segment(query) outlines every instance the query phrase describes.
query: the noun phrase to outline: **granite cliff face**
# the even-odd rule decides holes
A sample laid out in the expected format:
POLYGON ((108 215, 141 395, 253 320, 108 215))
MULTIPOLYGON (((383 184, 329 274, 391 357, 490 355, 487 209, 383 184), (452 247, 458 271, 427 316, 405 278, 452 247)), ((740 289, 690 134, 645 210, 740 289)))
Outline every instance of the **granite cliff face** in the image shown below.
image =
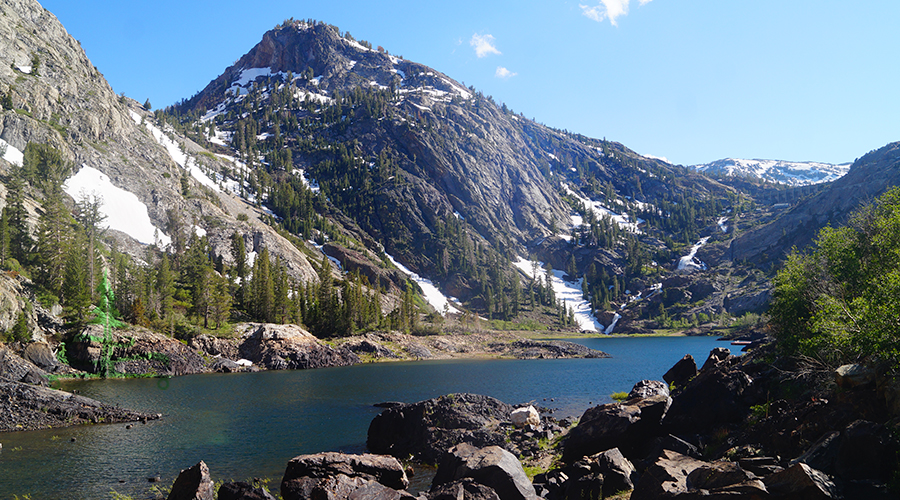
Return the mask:
MULTIPOLYGON (((194 225, 207 231, 214 251, 228 260, 227 236, 235 229, 243 233, 252 251, 267 245, 271 252, 291 262, 290 270, 296 278, 317 279, 304 254, 266 225, 257 221, 259 213, 226 193, 206 190, 191 179, 193 196, 185 197, 180 182, 184 170, 139 121, 151 118, 135 101, 115 93, 79 45, 52 14, 32 0, 1 0, 0 9, 0 97, 6 97, 0 105, 0 136, 7 151, 7 163, 0 161, 0 168, 7 171, 15 161, 13 151, 23 152, 29 142, 49 144, 60 150, 76 171, 83 166, 95 168, 108 176, 112 184, 136 195, 147 208, 151 221, 163 233, 169 233, 175 214, 180 218, 185 234, 194 225), (249 216, 245 223, 235 218, 242 213, 249 216)), ((199 155, 202 148, 169 132, 183 151, 199 155)), ((230 162, 208 155, 203 157, 208 169, 225 169, 230 162)), ((118 235, 125 250, 139 257, 143 252, 129 237, 118 235)))
POLYGON ((730 250, 732 261, 744 261, 769 266, 781 262, 794 246, 801 249, 809 245, 826 225, 838 226, 846 223, 850 213, 864 203, 872 201, 893 186, 900 184, 900 142, 895 142, 868 153, 854 162, 847 174, 816 193, 799 202, 770 223, 742 234, 732 242, 730 250))

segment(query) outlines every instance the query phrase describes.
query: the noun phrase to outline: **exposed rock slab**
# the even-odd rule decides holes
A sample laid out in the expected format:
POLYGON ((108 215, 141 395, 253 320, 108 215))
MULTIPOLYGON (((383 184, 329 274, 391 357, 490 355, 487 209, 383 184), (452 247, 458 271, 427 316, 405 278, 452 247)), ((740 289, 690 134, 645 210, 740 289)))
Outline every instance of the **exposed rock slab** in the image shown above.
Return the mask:
POLYGON ((46 428, 67 426, 91 423, 106 423, 125 422, 159 418, 159 415, 142 413, 110 406, 92 399, 53 389, 0 379, 0 431, 32 430, 46 428))

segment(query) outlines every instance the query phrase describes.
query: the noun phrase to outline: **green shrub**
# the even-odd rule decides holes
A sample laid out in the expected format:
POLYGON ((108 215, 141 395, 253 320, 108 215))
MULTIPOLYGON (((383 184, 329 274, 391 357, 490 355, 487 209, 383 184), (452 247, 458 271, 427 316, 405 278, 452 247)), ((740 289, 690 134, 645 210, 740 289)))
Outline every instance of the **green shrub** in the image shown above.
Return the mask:
POLYGON ((776 337, 783 352, 809 356, 831 365, 835 365, 868 358, 893 362, 895 367, 900 358, 900 339, 896 322, 900 315, 900 188, 895 187, 870 204, 863 207, 852 215, 847 226, 838 228, 826 227, 820 233, 810 253, 792 252, 776 278, 773 301, 770 313, 776 337))

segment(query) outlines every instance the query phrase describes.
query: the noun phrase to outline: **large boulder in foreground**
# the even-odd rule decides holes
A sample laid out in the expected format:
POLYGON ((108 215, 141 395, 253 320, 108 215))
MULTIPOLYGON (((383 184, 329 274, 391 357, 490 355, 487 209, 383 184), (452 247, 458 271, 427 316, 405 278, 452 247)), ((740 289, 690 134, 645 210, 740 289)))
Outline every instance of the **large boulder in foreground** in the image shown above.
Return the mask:
POLYGON ((201 461, 199 463, 187 469, 182 470, 173 485, 167 500, 215 500, 215 489, 213 481, 211 479, 209 469, 205 462, 201 461))
POLYGON ((281 495, 286 500, 329 499, 357 498, 395 500, 407 495, 400 493, 410 484, 400 461, 393 457, 368 454, 355 455, 331 452, 299 456, 289 461, 281 484, 281 495))
POLYGON ((653 439, 661 434, 661 422, 673 400, 667 396, 660 394, 648 398, 630 399, 620 403, 605 404, 586 410, 579 422, 569 433, 564 445, 562 459, 567 463, 572 463, 584 457, 614 448, 619 448, 624 455, 636 461, 644 457, 653 439))
POLYGON ((742 421, 749 411, 752 379, 748 374, 732 366, 738 358, 728 355, 725 348, 715 348, 711 353, 702 370, 673 396, 672 404, 666 416, 665 425, 670 432, 677 435, 691 434, 708 430, 711 426, 742 421))
POLYGON ((492 446, 480 449, 468 444, 464 443, 451 448, 445 455, 432 482, 432 489, 466 478, 470 478, 477 483, 493 489, 499 497, 505 500, 532 500, 537 499, 534 487, 526 475, 519 460, 509 452, 497 446, 492 446))
POLYGON ((412 404, 407 404, 387 409, 373 419, 368 430, 367 446, 370 452, 405 458, 411 455, 420 460, 431 463, 439 463, 447 450, 460 443, 468 443, 479 448, 495 445, 507 447, 505 432, 499 432, 499 425, 508 420, 515 407, 488 396, 463 393, 443 396, 412 404))

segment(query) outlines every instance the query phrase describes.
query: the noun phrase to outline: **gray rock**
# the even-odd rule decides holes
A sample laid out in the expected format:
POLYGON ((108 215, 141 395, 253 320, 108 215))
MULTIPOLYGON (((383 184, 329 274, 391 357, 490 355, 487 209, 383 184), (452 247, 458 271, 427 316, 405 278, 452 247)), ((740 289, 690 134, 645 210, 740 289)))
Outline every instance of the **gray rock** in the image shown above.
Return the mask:
POLYGON ((489 487, 496 491, 500 498, 514 500, 531 500, 537 498, 533 485, 526 475, 521 464, 516 457, 509 452, 497 446, 492 446, 480 449, 468 444, 463 443, 452 448, 447 452, 439 467, 432 484, 433 488, 465 478, 470 478, 478 483, 489 487))
POLYGON ((47 343, 43 342, 31 342, 25 348, 23 354, 23 358, 29 361, 43 370, 52 372, 59 364, 53 351, 47 343))
POLYGON ((700 371, 704 371, 716 366, 732 357, 729 348, 717 347, 712 349, 707 359, 700 370, 700 371))
POLYGON ((398 500, 409 496, 399 491, 385 486, 378 482, 360 477, 350 477, 340 474, 335 476, 321 477, 303 477, 281 482, 281 495, 284 500, 343 500, 347 499, 386 500, 398 500))
POLYGON ((514 407, 491 397, 465 393, 448 395, 420 402, 387 409, 373 419, 368 429, 367 446, 370 451, 405 458, 412 455, 426 462, 439 463, 449 448, 460 443, 468 443, 479 448, 493 445, 508 446, 506 433, 501 431, 500 424, 507 421, 514 407))
POLYGON ((669 450, 664 450, 662 455, 650 466, 644 471, 631 496, 631 500, 655 500, 661 498, 674 497, 688 492, 687 479, 690 473, 697 469, 706 465, 706 463, 677 453, 669 450))
POLYGON ((873 384, 875 381, 875 371, 861 364, 848 364, 838 367, 835 371, 835 381, 840 388, 849 389, 873 384))
POLYGON ((202 460, 199 463, 187 469, 182 470, 173 485, 167 500, 215 500, 215 488, 207 465, 202 460))
POLYGON ((633 490, 638 477, 637 472, 633 464, 626 458, 622 454, 617 448, 614 448, 592 456, 591 455, 590 460, 596 463, 597 471, 603 476, 603 496, 610 496, 620 491, 633 490))
POLYGON ((663 376, 663 380, 670 384, 674 384, 678 388, 683 387, 687 382, 698 374, 696 363, 692 355, 687 354, 667 371, 663 376))
POLYGON ((627 399, 641 398, 640 399, 656 396, 669 396, 669 389, 668 384, 660 381, 652 380, 641 380, 635 384, 629 394, 627 399))
POLYGON ((275 500, 275 497, 263 487, 254 487, 250 484, 245 482, 229 482, 221 485, 218 490, 217 495, 217 500, 275 500))
POLYGON ((758 478, 753 473, 743 470, 740 464, 733 462, 718 461, 701 465, 689 473, 686 481, 686 485, 689 490, 714 490, 744 483, 758 478))
POLYGON ((0 379, 37 385, 48 386, 49 382, 47 378, 47 373, 31 362, 20 357, 11 350, 3 347, 0 351, 0 379))
POLYGON ((470 500, 501 500, 501 497, 491 488, 475 481, 471 478, 464 478, 459 480, 443 484, 433 488, 425 495, 428 500, 457 500, 461 499, 470 500))

